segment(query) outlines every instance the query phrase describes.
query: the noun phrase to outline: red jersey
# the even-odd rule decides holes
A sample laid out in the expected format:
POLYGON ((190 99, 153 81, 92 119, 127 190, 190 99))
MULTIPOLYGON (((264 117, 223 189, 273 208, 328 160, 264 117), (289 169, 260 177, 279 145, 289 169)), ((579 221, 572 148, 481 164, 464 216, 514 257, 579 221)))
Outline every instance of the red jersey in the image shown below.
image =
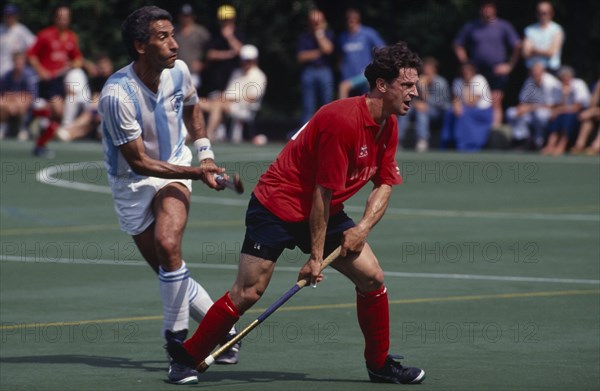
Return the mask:
POLYGON ((396 185, 402 182, 395 156, 398 140, 396 116, 390 116, 382 127, 374 121, 367 108, 365 95, 336 101, 322 107, 313 117, 288 143, 260 179, 254 191, 255 197, 271 212, 284 221, 291 222, 305 221, 309 219, 312 203, 313 192, 316 184, 332 190, 332 199, 330 207, 330 216, 343 209, 343 202, 359 191, 370 180, 376 185, 396 185), (378 141, 376 136, 381 131, 378 141))
POLYGON ((34 56, 37 57, 42 66, 51 73, 52 77, 56 77, 65 68, 69 66, 69 62, 83 57, 79 48, 77 35, 72 30, 66 30, 61 33, 55 26, 51 26, 42 30, 37 34, 37 38, 35 43, 27 52, 28 57, 34 56))

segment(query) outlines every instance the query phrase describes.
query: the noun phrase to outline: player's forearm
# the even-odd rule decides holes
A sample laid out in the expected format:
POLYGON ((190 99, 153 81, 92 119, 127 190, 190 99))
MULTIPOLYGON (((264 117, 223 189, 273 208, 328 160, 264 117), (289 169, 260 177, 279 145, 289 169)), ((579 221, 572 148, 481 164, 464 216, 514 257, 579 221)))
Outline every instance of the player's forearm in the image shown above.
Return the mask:
POLYGON ((192 140, 193 141, 203 138, 207 137, 205 123, 203 113, 199 103, 189 106, 184 106, 183 119, 185 125, 192 140))
POLYGON ((324 246, 329 216, 329 212, 332 195, 332 191, 319 185, 316 185, 313 195, 312 206, 309 221, 311 237, 311 257, 320 260, 323 258, 324 246))
POLYGON ((299 63, 303 63, 313 61, 318 59, 321 55, 321 51, 318 49, 311 49, 313 50, 308 50, 300 51, 297 56, 297 60, 299 63))
POLYGON ((370 231, 382 218, 386 210, 392 190, 391 186, 383 184, 377 187, 372 191, 368 199, 362 219, 357 225, 359 227, 368 231, 370 231))
POLYGON ((142 158, 128 162, 130 166, 135 173, 139 175, 157 177, 167 179, 201 179, 200 171, 196 167, 180 166, 159 160, 157 160, 147 157, 142 157, 142 158))
POLYGON ((512 67, 510 68, 514 68, 518 61, 520 57, 522 45, 521 42, 517 42, 513 48, 510 59, 509 58, 508 64, 512 67))
POLYGON ((466 51, 464 47, 457 45, 455 45, 454 48, 455 54, 457 57, 460 63, 465 63, 469 61, 468 56, 466 51))

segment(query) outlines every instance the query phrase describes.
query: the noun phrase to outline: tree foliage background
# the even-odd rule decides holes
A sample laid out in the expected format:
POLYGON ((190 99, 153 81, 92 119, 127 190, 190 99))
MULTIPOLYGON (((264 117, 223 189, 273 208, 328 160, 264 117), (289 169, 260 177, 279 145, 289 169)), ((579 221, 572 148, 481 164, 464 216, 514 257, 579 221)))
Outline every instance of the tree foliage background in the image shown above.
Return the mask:
MULTIPOLYGON (((261 117, 276 120, 292 121, 299 116, 300 98, 299 78, 300 70, 295 58, 297 36, 305 29, 307 11, 315 5, 324 11, 330 26, 337 33, 344 30, 344 10, 352 6, 362 12, 364 24, 376 28, 387 42, 404 40, 423 57, 429 55, 438 58, 441 64, 440 73, 451 80, 458 66, 451 47, 453 38, 464 23, 478 17, 478 0, 373 0, 369 1, 347 0, 233 0, 229 1, 207 0, 174 1, 170 0, 143 1, 87 0, 60 1, 56 0, 15 0, 21 11, 21 21, 34 32, 50 24, 52 8, 59 4, 69 4, 72 9, 72 28, 80 36, 80 44, 85 57, 92 58, 99 53, 109 53, 117 68, 129 62, 120 38, 120 24, 129 13, 144 5, 157 5, 176 15, 182 4, 191 3, 196 13, 198 22, 213 30, 217 27, 216 10, 221 5, 227 3, 237 7, 238 25, 245 34, 249 43, 255 44, 260 50, 260 65, 267 75, 269 82, 261 117)), ((565 29, 566 39, 563 49, 562 63, 572 65, 580 76, 590 84, 600 76, 600 3, 596 0, 553 0, 556 21, 565 29)), ((498 1, 498 15, 511 22, 521 36, 525 26, 535 21, 536 0, 498 1)), ((506 101, 513 104, 526 72, 522 62, 512 75, 506 101)))

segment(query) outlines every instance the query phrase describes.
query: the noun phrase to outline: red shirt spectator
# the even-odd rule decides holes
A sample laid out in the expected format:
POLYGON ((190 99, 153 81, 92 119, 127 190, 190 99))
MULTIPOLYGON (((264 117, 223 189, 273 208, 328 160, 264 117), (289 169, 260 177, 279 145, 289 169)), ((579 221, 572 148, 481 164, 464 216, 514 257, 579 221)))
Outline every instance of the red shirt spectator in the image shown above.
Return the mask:
POLYGON ((77 35, 72 30, 59 30, 56 26, 52 26, 40 31, 37 35, 37 39, 34 45, 28 51, 28 57, 34 56, 37 57, 42 67, 49 72, 51 77, 56 77, 71 66, 71 62, 82 59, 82 55, 79 48, 77 35))

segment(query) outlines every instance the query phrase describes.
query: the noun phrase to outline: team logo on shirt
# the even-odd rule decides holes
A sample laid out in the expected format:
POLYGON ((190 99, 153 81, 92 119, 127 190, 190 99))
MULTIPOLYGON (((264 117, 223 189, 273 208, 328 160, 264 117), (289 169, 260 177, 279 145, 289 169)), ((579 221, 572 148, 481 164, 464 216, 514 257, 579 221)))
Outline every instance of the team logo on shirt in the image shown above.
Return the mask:
POLYGON ((172 108, 175 112, 179 112, 182 106, 183 96, 183 94, 181 93, 176 93, 170 100, 172 105, 172 108))
POLYGON ((359 158, 363 158, 368 156, 368 150, 367 145, 364 145, 360 147, 360 151, 358 157, 359 158))

